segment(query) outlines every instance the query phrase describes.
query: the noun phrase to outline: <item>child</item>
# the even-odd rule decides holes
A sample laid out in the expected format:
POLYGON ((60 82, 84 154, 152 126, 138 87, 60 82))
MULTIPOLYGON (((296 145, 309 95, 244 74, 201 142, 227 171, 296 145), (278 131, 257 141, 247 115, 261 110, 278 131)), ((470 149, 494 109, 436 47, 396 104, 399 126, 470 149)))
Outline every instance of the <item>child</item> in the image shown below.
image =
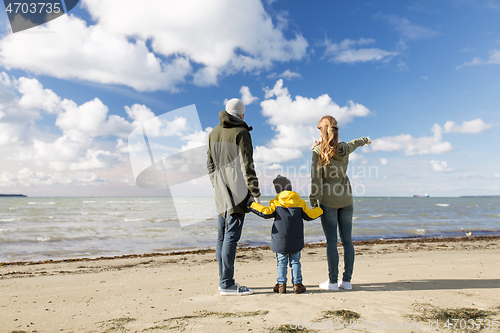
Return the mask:
POLYGON ((287 269, 288 260, 290 263, 294 293, 298 294, 303 293, 306 289, 302 283, 301 266, 300 261, 301 251, 304 246, 304 230, 303 219, 310 221, 315 219, 322 215, 323 211, 319 206, 313 209, 308 208, 305 201, 301 199, 298 193, 292 191, 291 182, 285 177, 278 175, 273 181, 274 186, 277 194, 276 199, 272 199, 266 207, 250 199, 248 205, 251 211, 257 215, 266 218, 274 218, 274 222, 272 227, 271 244, 271 250, 276 252, 278 276, 274 291, 281 294, 286 293, 287 269))

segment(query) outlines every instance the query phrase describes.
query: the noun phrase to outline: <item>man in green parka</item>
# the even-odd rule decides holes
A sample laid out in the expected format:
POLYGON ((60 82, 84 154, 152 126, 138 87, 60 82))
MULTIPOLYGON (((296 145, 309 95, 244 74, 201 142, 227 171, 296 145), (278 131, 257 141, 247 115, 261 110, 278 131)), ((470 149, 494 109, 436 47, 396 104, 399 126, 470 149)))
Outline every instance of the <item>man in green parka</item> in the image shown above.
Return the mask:
POLYGON ((218 235, 216 245, 216 256, 219 268, 219 287, 221 295, 245 295, 252 294, 253 290, 236 283, 234 279, 234 266, 237 244, 241 236, 245 214, 249 212, 246 203, 249 197, 253 196, 259 203, 260 191, 253 161, 253 148, 250 133, 252 129, 244 121, 245 106, 241 100, 234 98, 227 102, 225 111, 219 112, 220 124, 212 130, 209 136, 207 166, 210 179, 214 188, 216 208, 218 215, 218 235))

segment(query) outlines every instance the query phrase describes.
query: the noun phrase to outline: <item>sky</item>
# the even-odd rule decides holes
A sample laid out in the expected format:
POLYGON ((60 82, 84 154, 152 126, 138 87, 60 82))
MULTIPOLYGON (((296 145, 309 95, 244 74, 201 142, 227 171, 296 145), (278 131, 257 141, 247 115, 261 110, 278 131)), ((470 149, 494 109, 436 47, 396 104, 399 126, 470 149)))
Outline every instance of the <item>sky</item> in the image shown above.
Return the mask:
MULTIPOLYGON (((372 145, 359 148, 350 156, 349 173, 355 196, 409 196, 426 193, 431 196, 500 195, 500 161, 498 133, 500 116, 500 0, 381 1, 188 0, 182 1, 82 0, 71 12, 45 24, 22 32, 12 33, 5 11, 0 11, 0 193, 20 193, 32 196, 144 196, 169 195, 169 190, 147 189, 137 186, 133 158, 134 146, 128 140, 133 131, 155 118, 165 120, 152 130, 150 140, 163 137, 172 147, 152 146, 157 160, 203 143, 211 129, 218 125, 218 114, 230 98, 240 98, 246 105, 245 121, 253 127, 252 136, 256 167, 263 194, 272 195, 272 179, 278 174, 288 176, 301 196, 309 193, 312 144, 321 137, 316 125, 323 115, 333 115, 338 121, 341 141, 347 141, 366 136, 371 137, 372 145), (185 117, 177 110, 195 106, 195 116, 185 117)), ((184 195, 210 195, 211 188, 206 176, 187 184, 184 195)))

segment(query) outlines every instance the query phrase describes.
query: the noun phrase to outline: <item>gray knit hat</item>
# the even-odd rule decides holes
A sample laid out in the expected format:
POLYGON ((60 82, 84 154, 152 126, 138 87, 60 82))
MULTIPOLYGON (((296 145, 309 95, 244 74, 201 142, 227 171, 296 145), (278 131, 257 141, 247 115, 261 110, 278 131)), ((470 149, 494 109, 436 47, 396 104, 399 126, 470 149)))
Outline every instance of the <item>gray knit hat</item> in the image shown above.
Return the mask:
POLYGON ((278 194, 283 191, 292 191, 292 186, 290 180, 285 177, 278 175, 273 181, 276 193, 278 194))
POLYGON ((226 105, 225 110, 230 114, 234 116, 240 116, 245 113, 245 107, 243 103, 240 99, 234 98, 230 100, 226 103, 226 105))

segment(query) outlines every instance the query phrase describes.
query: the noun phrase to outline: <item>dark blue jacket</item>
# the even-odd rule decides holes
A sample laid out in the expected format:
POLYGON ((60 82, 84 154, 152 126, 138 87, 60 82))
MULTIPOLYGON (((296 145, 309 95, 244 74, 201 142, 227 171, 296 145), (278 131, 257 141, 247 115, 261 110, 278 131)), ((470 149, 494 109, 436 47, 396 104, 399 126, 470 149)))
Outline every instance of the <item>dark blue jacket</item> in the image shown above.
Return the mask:
POLYGON ((305 201, 301 199, 298 193, 291 191, 282 191, 275 198, 270 201, 269 206, 263 206, 257 202, 249 201, 249 209, 255 214, 264 218, 274 218, 274 222, 272 227, 271 240, 271 250, 277 253, 288 254, 292 254, 301 251, 304 246, 304 229, 303 220, 310 221, 315 219, 323 214, 322 208, 318 207, 310 210, 305 201))

